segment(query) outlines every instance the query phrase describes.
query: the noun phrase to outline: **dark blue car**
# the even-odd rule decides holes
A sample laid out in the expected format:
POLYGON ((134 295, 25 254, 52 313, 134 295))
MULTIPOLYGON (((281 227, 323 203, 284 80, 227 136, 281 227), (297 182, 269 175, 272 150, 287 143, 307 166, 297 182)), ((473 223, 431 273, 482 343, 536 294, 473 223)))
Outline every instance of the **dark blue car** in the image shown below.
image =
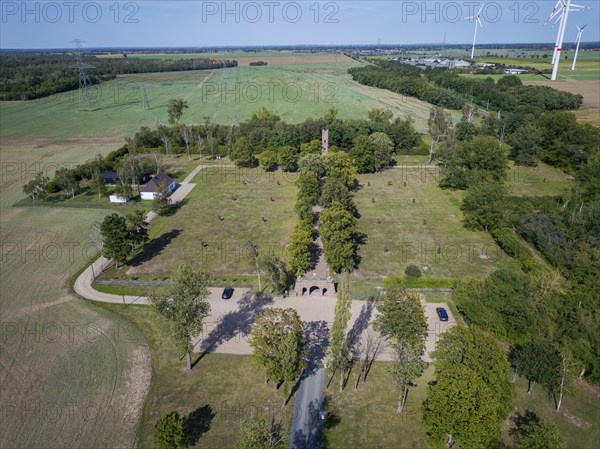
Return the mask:
POLYGON ((228 288, 225 288, 222 294, 222 299, 224 299, 226 300, 231 298, 233 294, 234 290, 234 289, 230 287, 226 287, 228 288))
POLYGON ((448 321, 448 317, 449 319, 447 312, 444 308, 440 307, 439 307, 435 309, 440 320, 441 321, 448 321))

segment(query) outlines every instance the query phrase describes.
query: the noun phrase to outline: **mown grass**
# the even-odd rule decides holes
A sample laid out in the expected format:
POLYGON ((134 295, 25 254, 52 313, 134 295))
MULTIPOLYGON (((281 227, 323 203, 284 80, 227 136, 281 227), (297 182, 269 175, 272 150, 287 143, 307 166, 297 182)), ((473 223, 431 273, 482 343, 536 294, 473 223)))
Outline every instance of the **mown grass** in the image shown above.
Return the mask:
POLYGON ((421 419, 421 406, 426 397, 426 385, 433 377, 433 369, 431 365, 416 382, 417 386, 410 389, 404 411, 400 416, 396 412, 399 394, 388 371, 389 363, 377 362, 374 363, 365 383, 361 383, 358 389, 354 390, 355 372, 351 373, 346 388, 340 393, 338 378, 334 379, 326 393, 328 400, 325 427, 326 448, 331 449, 362 448, 371 448, 376 443, 377 447, 394 448, 428 448, 421 419))
MULTIPOLYGON (((264 384, 264 373, 253 364, 250 356, 207 354, 198 361, 191 372, 185 371, 185 363, 175 349, 170 333, 169 324, 149 307, 104 304, 100 306, 119 314, 134 323, 145 335, 152 353, 152 384, 145 405, 138 435, 137 448, 151 448, 154 425, 159 417, 174 410, 186 417, 195 411, 198 417, 194 432, 199 436, 192 448, 219 448, 232 447, 238 438, 240 421, 255 416, 262 416, 269 420, 273 416, 284 423, 284 433, 288 436, 294 399, 284 408, 282 392, 275 391, 272 384, 264 384)), ((197 354, 192 360, 197 360, 197 354)))
POLYGON ((517 196, 551 196, 560 195, 564 193, 571 187, 573 178, 563 172, 559 169, 540 162, 534 167, 525 167, 515 165, 511 162, 507 180, 510 194, 517 196))
POLYGON ((355 201, 360 215, 359 228, 367 234, 367 242, 359 249, 362 259, 355 277, 357 281, 371 281, 390 276, 403 276, 406 266, 413 264, 419 267, 424 278, 458 278, 468 276, 485 276, 494 270, 500 258, 500 251, 490 236, 482 232, 465 230, 462 221, 462 213, 459 208, 461 193, 438 188, 439 172, 436 168, 398 168, 371 175, 359 175, 360 189, 356 192, 355 201))
POLYGON ((192 182, 197 184, 174 215, 154 218, 150 226, 150 235, 153 239, 138 256, 134 257, 126 274, 131 275, 150 274, 154 276, 166 276, 174 271, 179 264, 186 261, 192 263, 201 269, 209 272, 216 278, 231 276, 252 275, 254 270, 248 258, 250 240, 265 253, 270 252, 284 258, 292 229, 296 221, 296 214, 294 210, 296 187, 294 181, 297 175, 278 172, 265 172, 259 169, 239 169, 232 166, 202 170, 192 182))

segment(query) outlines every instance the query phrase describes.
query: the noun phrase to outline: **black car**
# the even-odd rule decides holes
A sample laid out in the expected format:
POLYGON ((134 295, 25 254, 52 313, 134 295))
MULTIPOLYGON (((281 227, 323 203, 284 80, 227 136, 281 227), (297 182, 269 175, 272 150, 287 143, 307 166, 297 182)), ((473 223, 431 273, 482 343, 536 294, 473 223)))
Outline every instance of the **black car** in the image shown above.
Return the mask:
POLYGON ((231 298, 233 294, 234 290, 232 287, 229 287, 225 288, 222 294, 222 299, 224 299, 226 300, 231 298))
POLYGON ((448 317, 449 319, 447 312, 444 308, 439 307, 435 309, 440 320, 441 321, 448 321, 448 317))

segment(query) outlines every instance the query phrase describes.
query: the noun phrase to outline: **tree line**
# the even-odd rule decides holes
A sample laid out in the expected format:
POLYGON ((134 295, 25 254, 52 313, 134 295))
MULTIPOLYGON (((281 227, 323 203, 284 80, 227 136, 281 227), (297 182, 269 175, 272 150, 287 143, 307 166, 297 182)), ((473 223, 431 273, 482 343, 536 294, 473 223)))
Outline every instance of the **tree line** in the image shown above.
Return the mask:
MULTIPOLYGON (((0 67, 0 83, 2 87, 0 94, 0 101, 26 100, 41 98, 54 94, 73 90, 79 88, 79 74, 75 67, 75 56, 71 54, 61 54, 4 52, 2 56, 2 63, 0 67)), ((171 59, 117 58, 105 58, 83 54, 82 62, 94 67, 86 72, 92 85, 116 78, 120 74, 163 72, 170 71, 209 70, 237 66, 237 61, 233 60, 203 59, 171 59)))
POLYGON ((583 97, 578 94, 573 94, 542 86, 524 86, 519 77, 513 75, 500 78, 497 82, 490 78, 482 79, 460 76, 460 74, 447 68, 430 68, 422 69, 395 61, 380 61, 373 65, 348 69, 354 80, 362 84, 390 90, 403 95, 411 96, 438 106, 459 111, 467 103, 472 102, 482 107, 496 111, 511 112, 536 109, 540 111, 565 110, 577 109, 583 104, 583 97))

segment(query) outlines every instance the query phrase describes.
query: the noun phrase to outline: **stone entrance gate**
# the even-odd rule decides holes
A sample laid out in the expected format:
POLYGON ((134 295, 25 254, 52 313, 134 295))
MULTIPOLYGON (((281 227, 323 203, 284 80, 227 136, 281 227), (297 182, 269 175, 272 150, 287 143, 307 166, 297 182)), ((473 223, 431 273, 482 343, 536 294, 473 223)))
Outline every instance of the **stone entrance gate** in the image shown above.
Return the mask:
POLYGON ((305 276, 297 277, 295 288, 295 292, 296 296, 319 296, 332 297, 336 295, 335 285, 332 278, 317 277, 305 276))

